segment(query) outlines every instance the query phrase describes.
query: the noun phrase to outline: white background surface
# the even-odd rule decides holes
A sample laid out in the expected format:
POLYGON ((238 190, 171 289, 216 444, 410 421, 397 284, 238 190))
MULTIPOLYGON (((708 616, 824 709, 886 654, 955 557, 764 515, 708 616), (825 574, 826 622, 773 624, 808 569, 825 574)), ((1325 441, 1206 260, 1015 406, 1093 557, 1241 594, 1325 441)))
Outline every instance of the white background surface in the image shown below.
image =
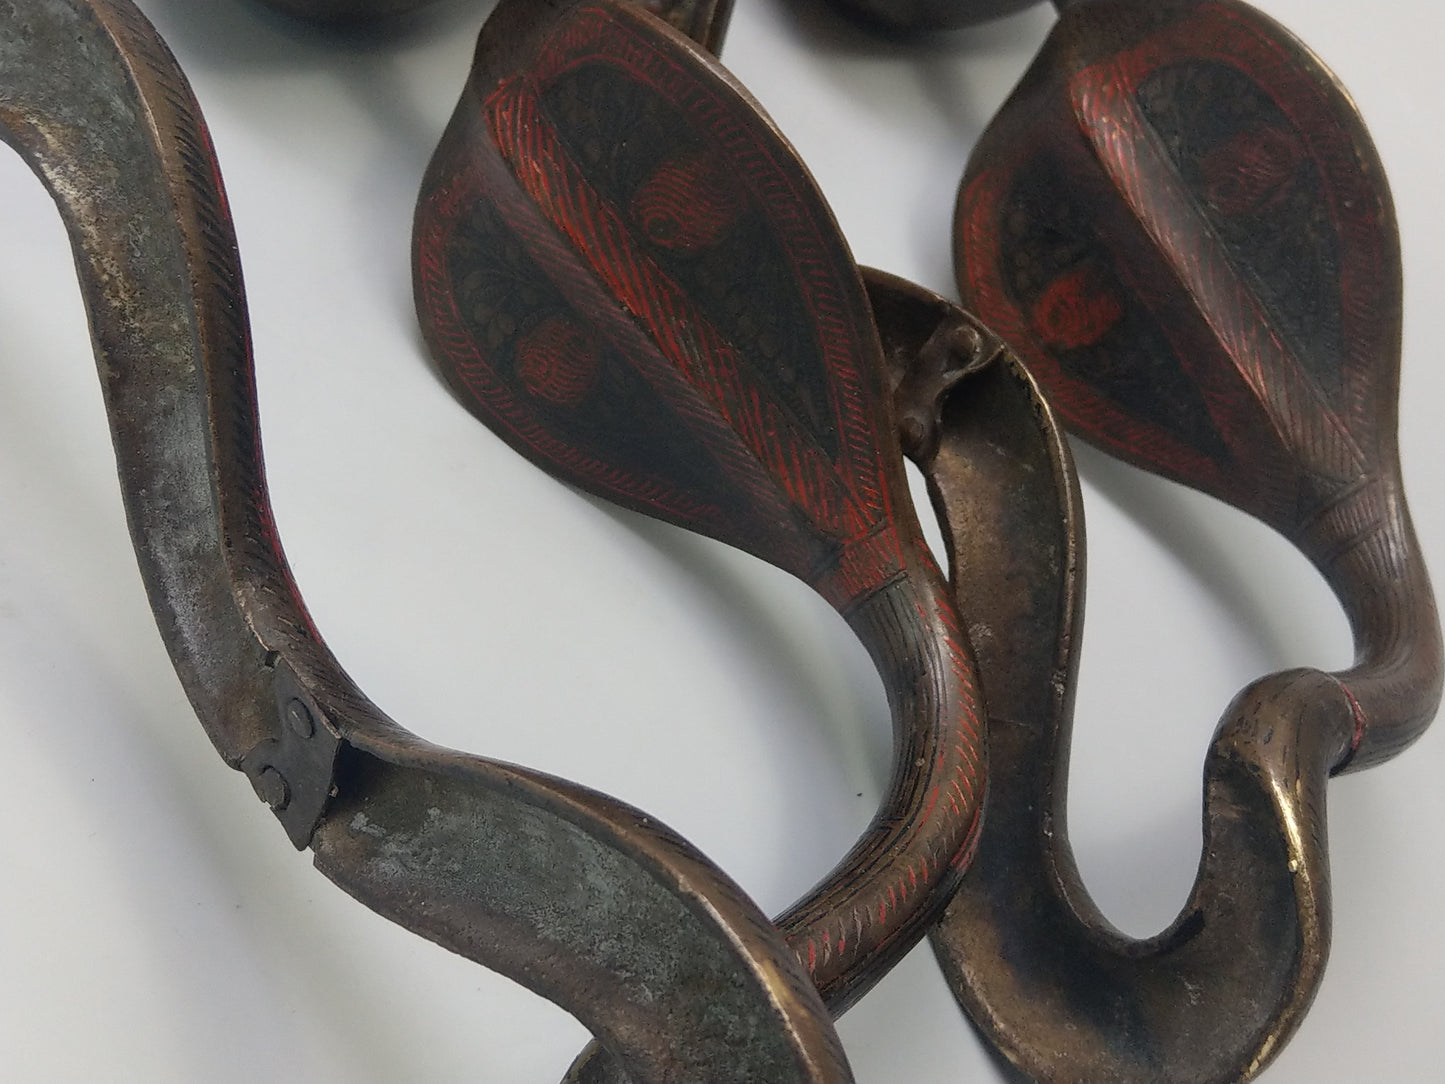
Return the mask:
MULTIPOLYGON (((424 358, 410 303, 408 226, 419 176, 457 97, 488 2, 452 0, 382 37, 308 31, 240 0, 140 0, 186 68, 211 125, 233 204, 250 294, 266 450, 281 536, 319 627, 360 685, 390 714, 425 737, 574 777, 640 805, 686 834, 775 912, 825 873, 870 817, 886 772, 887 713, 872 669, 839 620, 802 587, 744 557, 588 502, 523 463, 452 401, 424 358)), ((0 157, 0 600, 0 1077, 9 1080, 555 1082, 586 1036, 568 1016, 517 987, 381 921, 331 887, 291 847, 242 777, 221 766, 188 708, 155 633, 127 539, 85 327, 58 218, 17 157, 0 157)), ((1200 764, 1218 713, 1251 678, 1288 665, 1345 666, 1350 654, 1344 622, 1310 569, 1279 540, 1212 502, 1081 453, 1089 525, 1089 607, 1070 804, 1073 838, 1088 883, 1115 922, 1140 935, 1163 928, 1184 900, 1197 862, 1200 764)), ((919 47, 873 41, 812 0, 739 0, 725 56, 813 167, 860 259, 951 293, 948 233, 954 190, 971 142, 1026 65, 1052 19, 1047 7, 919 47)), ((1445 938, 1441 929, 1444 735, 1436 729, 1394 764, 1330 784, 1336 911, 1334 956, 1313 1013, 1266 1081, 1438 1081, 1445 1058, 1445 938)), ((1440 214, 1443 6, 1427 1, 1269 0, 1262 5, 1316 48, 1354 91, 1388 166, 1404 235, 1407 311, 1402 420, 1405 467, 1417 523, 1438 575, 1445 569, 1445 484, 1440 475, 1445 230, 1440 214)), ((860 1084, 999 1079, 922 948, 839 1024, 860 1084)))

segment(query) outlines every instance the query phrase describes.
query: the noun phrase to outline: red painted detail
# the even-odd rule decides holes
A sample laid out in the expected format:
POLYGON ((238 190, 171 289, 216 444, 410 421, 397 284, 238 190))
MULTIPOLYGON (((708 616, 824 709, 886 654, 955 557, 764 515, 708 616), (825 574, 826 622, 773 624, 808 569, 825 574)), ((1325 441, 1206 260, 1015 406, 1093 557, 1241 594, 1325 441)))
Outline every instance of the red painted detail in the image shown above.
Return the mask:
POLYGON ((558 315, 548 318, 524 336, 517 348, 518 375, 529 392, 538 397, 561 406, 575 406, 584 399, 596 380, 599 362, 595 346, 572 322, 558 315))
MULTIPOLYGON (((1351 406, 1366 406, 1376 359, 1388 340, 1392 275, 1383 273, 1386 235, 1375 214, 1381 198, 1372 171, 1360 168, 1362 152, 1340 117, 1351 106, 1310 70, 1268 24, 1232 8, 1207 3, 1130 50, 1078 73, 1070 82, 1072 105, 1101 162, 1190 291, 1201 301, 1200 309, 1247 387, 1230 389, 1229 396, 1255 398, 1264 406, 1292 454, 1321 474, 1350 478, 1361 470, 1363 454, 1350 432, 1351 406), (1205 61, 1234 66, 1272 99, 1293 125, 1294 133, 1254 134, 1221 149, 1220 170, 1230 154, 1253 170, 1253 178, 1221 193, 1236 208, 1249 198, 1268 199, 1289 163, 1311 158, 1324 181, 1323 193, 1342 242, 1339 288, 1347 352, 1341 372, 1348 390, 1337 406, 1279 339, 1256 297, 1241 285, 1213 231, 1198 227, 1195 197, 1164 161, 1133 99, 1141 82, 1160 67, 1182 61, 1205 61)), ((1229 424, 1235 406, 1226 400, 1210 404, 1220 431, 1230 440, 1238 436, 1229 424)))
POLYGON ((695 63, 683 63, 652 40, 653 28, 625 12, 583 6, 542 45, 524 86, 518 85, 512 124, 503 125, 491 102, 488 119, 500 147, 544 212, 569 236, 623 303, 647 326, 662 348, 737 426, 740 434, 825 529, 854 533, 868 530, 885 513, 884 480, 873 437, 883 395, 879 350, 860 285, 828 213, 804 172, 785 160, 787 152, 734 92, 703 79, 695 63), (740 381, 720 335, 706 323, 656 265, 638 252, 615 208, 605 207, 561 151, 536 107, 536 93, 551 80, 581 64, 610 64, 678 109, 720 162, 725 162, 734 190, 755 201, 792 261, 796 281, 812 315, 818 348, 830 376, 830 400, 842 445, 841 462, 828 465, 785 412, 766 402, 764 418, 748 411, 756 383, 740 381), (832 492, 841 481, 848 499, 838 503, 832 492))
POLYGON ((881 522, 873 532, 853 540, 838 554, 835 566, 815 582, 814 586, 825 599, 838 610, 845 612, 858 601, 873 593, 884 583, 898 575, 904 563, 901 541, 892 526, 881 522))
POLYGON ((1012 298, 996 260, 1003 202, 1019 172, 1033 167, 1023 155, 1033 152, 1023 140, 1015 139, 992 144, 986 165, 977 157, 960 199, 960 285, 970 306, 1017 352, 1067 423, 1115 454, 1137 462, 1141 456, 1174 464, 1177 475, 1217 482, 1219 473, 1212 462, 1167 431, 1127 412, 1061 366, 1055 353, 1042 341, 1032 320, 1012 298))
POLYGON ((1234 215, 1259 211, 1280 200, 1298 173, 1305 152, 1292 134, 1271 125, 1239 133, 1225 144, 1213 150, 1201 163, 1205 199, 1221 214, 1234 215))
POLYGON ((968 787, 968 793, 965 793, 957 778, 951 781, 951 785, 958 799, 963 805, 964 808, 968 808, 973 798, 973 789, 970 780, 964 775, 963 780, 964 785, 968 787))
POLYGON ((931 816, 939 796, 940 788, 937 785, 930 790, 929 796, 921 817, 920 825, 927 823, 931 816))
POLYGON ((982 768, 978 758, 976 744, 969 744, 954 746, 961 758, 974 773, 980 772, 982 768))
MULTIPOLYGON (((471 200, 487 200, 561 294, 586 332, 626 358, 716 453, 725 475, 775 495, 781 487, 843 554, 825 594, 842 606, 909 571, 937 570, 925 551, 913 566, 898 537, 875 435, 884 410, 876 340, 860 290, 825 207, 755 119, 686 66, 637 33, 626 10, 583 8, 542 44, 539 62, 471 105, 468 155, 452 163, 466 184, 445 190, 419 213, 418 283, 436 325, 431 332, 449 355, 455 372, 516 439, 591 481, 606 464, 575 464, 536 420, 535 406, 496 376, 453 309, 446 264, 447 238, 471 200), (692 117, 694 131, 739 179, 740 189, 783 240, 817 325, 812 329, 832 382, 830 395, 843 451, 834 459, 772 401, 768 390, 654 258, 655 232, 638 225, 638 200, 623 208, 605 201, 563 147, 538 105, 542 86, 570 64, 614 64, 692 117), (763 470, 780 485, 764 485, 763 470)), ((862 960, 920 926, 910 921, 922 902, 943 894, 976 846, 978 810, 970 795, 983 787, 976 682, 950 601, 939 583, 918 590, 927 602, 915 604, 919 632, 944 655, 936 679, 948 714, 920 739, 944 755, 931 767, 934 777, 960 776, 932 789, 948 795, 951 817, 936 816, 926 833, 920 821, 886 825, 864 846, 876 846, 876 876, 902 878, 886 891, 872 876, 846 879, 843 913, 855 916, 857 936, 836 940, 820 923, 836 921, 838 910, 785 927, 791 944, 822 983, 842 974, 844 946, 862 960), (876 904, 878 927, 862 934, 876 904), (899 891, 913 906, 900 909, 899 891)), ((586 379, 570 370, 565 335, 537 332, 542 387, 581 387, 586 379)), ((655 486, 657 501, 682 499, 649 479, 609 478, 599 488, 655 486)), ((652 212, 666 203, 666 185, 682 182, 679 170, 649 198, 652 212)), ((915 614, 899 609, 905 626, 915 614)))
MULTIPOLYGON (((574 443, 558 439, 550 429, 542 425, 532 403, 519 400, 471 335, 456 306, 456 296, 446 259, 451 237, 474 201, 494 197, 501 208, 507 195, 494 187, 489 191, 478 167, 485 164, 489 150, 482 144, 454 173, 451 180, 420 205, 415 233, 418 300, 430 319, 429 338, 451 372, 486 412, 496 428, 518 444, 535 449, 537 454, 592 482, 598 488, 659 509, 659 513, 696 522, 716 522, 719 511, 657 478, 636 475, 579 451, 574 443)), ((517 232, 520 219, 514 216, 507 223, 517 232)))
POLYGON ((854 483, 852 472, 835 465, 780 403, 762 396, 747 362, 691 301, 686 292, 643 252, 621 212, 604 202, 565 152, 525 84, 518 81, 500 88, 488 103, 488 120, 498 147, 541 212, 564 234, 605 286, 711 410, 724 418, 778 486, 825 532, 848 538, 864 534, 877 523, 878 506, 868 507, 854 483))
POLYGON ((1031 317, 1039 338, 1052 348, 1066 350, 1095 345, 1123 318, 1125 309, 1122 302, 1094 265, 1086 263, 1070 270, 1054 280, 1044 289, 1033 305, 1031 317))
POLYGON ((726 234, 746 205, 715 155, 695 151, 678 158, 665 160, 641 187, 632 201, 631 212, 647 237, 655 244, 668 250, 691 251, 717 244, 726 234))
POLYGON ((1354 722, 1354 728, 1351 745, 1350 756, 1358 750, 1367 729, 1367 719, 1363 708, 1353 693, 1342 680, 1339 685, 1351 708, 1354 722))
POLYGON ((968 844, 952 858, 952 865, 955 870, 964 871, 968 869, 976 855, 980 842, 980 834, 978 829, 982 816, 982 805, 976 808, 967 835, 968 844))
MULTIPOLYGON (((1372 384, 1375 361, 1393 348, 1398 281, 1390 269, 1398 262, 1374 152, 1348 119, 1349 105, 1276 27, 1234 6, 1201 4, 1124 51, 1076 74, 1068 82, 1067 123, 1076 124, 1167 260, 1203 304, 1213 342, 1164 327, 1186 372, 1197 380, 1214 427, 1241 462, 1268 462, 1282 454, 1279 444, 1260 447, 1260 403, 1268 409, 1286 446, 1323 474, 1350 478, 1361 468, 1350 432, 1355 419, 1370 418, 1378 391, 1372 384), (1288 191, 1289 180, 1308 159, 1319 173, 1329 216, 1341 242, 1339 287, 1344 347, 1342 392, 1331 395, 1289 357, 1213 236, 1196 225, 1202 212, 1229 214, 1268 206, 1288 191), (1132 101, 1143 81, 1169 64, 1202 62, 1227 65, 1247 75, 1281 109, 1289 124, 1242 134, 1207 161, 1199 185, 1191 189, 1161 157, 1154 136, 1132 101), (1238 376, 1211 367, 1222 344, 1239 366, 1238 376)), ((1253 480, 1234 476, 1160 426, 1106 399, 1058 363, 1034 318, 1015 304, 994 261, 1002 226, 1001 206, 1021 171, 1031 168, 1040 143, 1011 128, 1013 138, 996 138, 975 161, 960 203, 960 281, 973 308, 1020 353, 1071 427, 1124 459, 1158 470, 1244 506, 1254 501, 1253 480)), ((1142 272, 1121 264, 1115 268, 1127 292, 1148 309, 1165 290, 1156 271, 1142 272)))

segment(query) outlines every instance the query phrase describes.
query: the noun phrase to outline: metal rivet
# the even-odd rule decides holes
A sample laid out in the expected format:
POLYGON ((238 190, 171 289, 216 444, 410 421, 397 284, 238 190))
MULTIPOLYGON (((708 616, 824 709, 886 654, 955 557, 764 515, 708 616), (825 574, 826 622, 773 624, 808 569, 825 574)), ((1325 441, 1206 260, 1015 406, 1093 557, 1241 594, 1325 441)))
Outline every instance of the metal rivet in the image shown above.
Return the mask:
POLYGON ((968 324, 959 324, 949 331, 947 339, 947 347, 951 355, 949 369, 966 368, 978 359, 978 355, 983 345, 983 338, 977 330, 968 324))
POLYGON ((255 781, 255 788, 260 798, 274 811, 281 811, 289 804, 290 796, 289 786, 285 779, 275 767, 269 766, 263 769, 255 781))
POLYGON ((298 698, 293 698, 288 703, 285 710, 286 723, 297 736, 303 739, 311 738, 315 730, 314 719, 307 705, 298 698))
POLYGON ((901 442, 905 451, 918 455, 922 455, 926 449, 929 428, 923 421, 913 414, 909 413, 902 416, 899 420, 899 429, 901 442))

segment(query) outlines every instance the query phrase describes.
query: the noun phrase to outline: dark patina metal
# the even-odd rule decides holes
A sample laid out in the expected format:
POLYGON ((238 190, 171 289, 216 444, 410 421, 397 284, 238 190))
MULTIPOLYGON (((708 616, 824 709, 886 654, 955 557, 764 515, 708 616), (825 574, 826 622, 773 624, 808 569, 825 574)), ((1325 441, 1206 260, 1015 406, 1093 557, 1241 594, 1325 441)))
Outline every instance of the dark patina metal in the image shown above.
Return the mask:
POLYGON ((299 846, 310 843, 322 872, 372 908, 451 949, 503 972, 577 1014, 639 1082, 693 1080, 842 1082, 851 1078, 825 1011, 806 973, 761 913, 696 850, 640 812, 574 784, 427 744, 385 717, 352 685, 311 626, 277 544, 263 481, 243 292, 230 223, 205 125, 173 58, 129 0, 14 0, 0 29, 0 129, 53 193, 71 235, 100 369, 132 535, 158 623, 192 704, 226 762, 245 769, 299 846))
POLYGON ((895 718, 895 767, 887 795, 864 836, 825 881, 777 921, 831 1006, 846 1007, 922 937, 964 871, 975 837, 985 768, 975 675, 958 615, 925 546, 907 494, 871 315, 857 271, 829 211, 789 147, 708 53, 625 4, 589 1, 539 7, 528 0, 503 0, 484 29, 471 79, 424 182, 415 229, 415 289, 422 327, 443 371, 464 402, 517 450, 557 476, 611 500, 735 545, 804 579, 843 614, 873 655, 888 690, 895 718))
MULTIPOLYGON (((845 615, 878 661, 895 715, 895 771, 880 814, 831 876, 772 925, 718 869, 646 815, 582 787, 424 742, 385 717, 352 685, 313 628, 285 565, 265 494, 241 275, 219 175, 199 111, 167 50, 129 0, 11 0, 0 25, 0 130, 55 195, 76 250, 135 548, 163 637, 207 734, 328 877, 380 913, 559 1002, 600 1037, 572 1068, 572 1081, 832 1082, 851 1079, 828 1017, 861 996, 927 929, 959 1000, 1007 1061, 1036 1081, 1215 1082, 1249 1079, 1287 1042, 1318 986, 1330 938, 1324 795, 1328 775, 1384 761, 1418 737, 1441 697, 1441 642, 1435 608, 1401 491, 1394 436, 1400 288, 1394 220, 1377 157, 1347 98, 1314 57, 1280 28, 1234 0, 1070 1, 1036 66, 979 145, 959 201, 961 290, 997 334, 946 300, 877 271, 860 276, 830 214, 792 150, 716 63, 731 0, 501 0, 417 206, 417 304, 429 342, 462 399, 512 444, 555 475, 626 505, 735 544, 809 581, 845 615), (1076 432, 1135 463, 1219 496, 1286 533, 1323 572, 1350 616, 1359 659, 1347 673, 1294 670, 1256 681, 1226 711, 1205 766, 1205 854, 1190 901, 1170 930, 1140 943, 1110 928, 1085 893, 1068 847, 1063 798, 1084 578, 1078 483, 1052 409, 1076 432), (919 541, 897 444, 926 474, 952 565, 947 586, 919 541), (981 716, 986 711, 995 773, 985 805, 981 716)), ((838 2, 901 29, 963 25, 1025 6, 1015 0, 838 2)), ((326 20, 400 14, 426 0, 264 0, 295 15, 326 20)))
MULTIPOLYGON (((1024 550, 1022 571, 1038 588, 1017 598, 989 591, 1005 541, 1003 513, 952 531, 953 576, 976 620, 1016 629, 1005 650, 980 642, 997 776, 977 865, 933 939, 960 1002, 1004 1056, 1036 1081, 1216 1082, 1249 1079, 1279 1051, 1307 1010, 1323 971, 1330 933, 1324 790, 1329 774, 1374 765, 1406 747, 1432 718, 1440 697, 1441 645, 1435 607, 1401 489, 1395 441, 1400 312, 1398 239, 1379 161, 1349 100, 1320 63, 1288 33, 1243 3, 1181 0, 1143 5, 1097 0, 1066 12, 1030 73, 978 145, 959 199, 958 267, 964 298, 1018 350, 1072 430, 1129 461, 1219 496, 1281 530, 1313 561, 1337 593, 1355 633, 1357 664, 1341 674, 1299 669, 1261 679, 1238 696, 1221 723, 1205 769, 1204 856, 1192 895, 1171 929, 1140 943, 1117 933, 1091 904, 1069 850, 1063 814, 1071 687, 1083 579, 1076 563, 1078 510, 1062 455, 1052 458, 1053 490, 1039 489, 1026 533, 1053 555, 1024 550)), ((961 416, 943 443, 958 455, 930 470, 941 512, 954 522, 961 484, 980 486, 969 442, 987 438, 992 415, 961 416)))

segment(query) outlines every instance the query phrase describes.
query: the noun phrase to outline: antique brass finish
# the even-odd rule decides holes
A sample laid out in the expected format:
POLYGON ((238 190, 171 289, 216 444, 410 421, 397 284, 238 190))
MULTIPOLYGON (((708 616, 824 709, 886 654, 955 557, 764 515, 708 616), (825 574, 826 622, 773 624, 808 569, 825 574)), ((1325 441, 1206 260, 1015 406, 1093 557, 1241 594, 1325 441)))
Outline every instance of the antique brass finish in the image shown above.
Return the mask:
MULTIPOLYGON (((859 268, 799 156, 717 61, 731 0, 499 0, 418 202, 414 239, 415 296, 425 338, 458 397, 514 447, 557 477, 622 505, 728 542, 804 579, 843 615, 871 653, 887 687, 894 724, 893 772, 878 814, 829 876, 773 923, 698 850, 642 812, 571 782, 426 743, 378 711, 339 668, 307 614, 281 550, 265 487, 240 260, 211 142, 184 76, 132 0, 12 0, 0 22, 0 132, 45 182, 72 238, 137 558, 167 650, 209 738, 327 877, 383 916, 552 998, 599 1036, 568 1073, 574 1084, 689 1082, 822 1084, 853 1079, 830 1019, 856 1001, 926 932, 961 1004, 1014 1072, 1036 1081, 1207 1084, 1251 1079, 1279 1052, 1311 1004, 1331 936, 1324 791, 1330 775, 1382 763, 1419 737, 1441 699, 1442 647, 1436 608, 1402 492, 1396 445, 1401 283, 1395 219, 1377 156, 1348 98, 1316 58, 1282 29, 1237 0, 1068 0, 1036 65, 980 142, 958 199, 957 264, 967 311, 899 278, 859 268), (1111 928, 1085 892, 1067 840, 1065 788, 1084 584, 1082 505, 1062 424, 1119 457, 1227 500, 1284 533, 1321 571, 1347 611, 1358 654, 1349 670, 1294 669, 1255 680, 1228 707, 1204 766, 1204 852, 1189 903, 1169 930, 1139 942, 1111 928), (903 478, 903 453, 925 472, 950 560, 946 582, 922 543, 903 478)), ((962 25, 1025 6, 1013 0, 840 4, 907 32, 962 25)), ((401 14, 426 0, 262 0, 277 9, 324 22, 401 14)))
MULTIPOLYGON (((1017 599, 990 595, 1003 520, 992 517, 952 531, 954 581, 984 621, 1018 628, 1006 652, 979 646, 1000 781, 992 791, 978 864, 933 940, 961 1003, 1005 1057, 1036 1081, 1218 1082, 1250 1079, 1280 1050, 1312 1001, 1328 952, 1330 917, 1324 791, 1329 774, 1378 764, 1412 742, 1434 715, 1441 693, 1441 640, 1435 606, 1401 489, 1395 433, 1400 325, 1399 241, 1380 164, 1351 102, 1318 61, 1288 33, 1241 2, 1180 0, 1142 4, 1096 0, 1067 10, 1029 74, 977 146, 959 198, 957 265, 964 298, 1019 352, 1071 429, 1120 457, 1228 500, 1284 533, 1316 564, 1341 601, 1356 636, 1357 663, 1345 673, 1294 670, 1255 681, 1226 711, 1205 769, 1204 856, 1192 895, 1172 927, 1146 942, 1123 937, 1095 910, 1076 872, 1065 831, 1064 792, 1081 576, 1052 558, 1024 560, 1038 593, 1017 599)), ((988 440, 989 416, 959 417, 955 459, 932 469, 942 513, 974 484, 972 441, 988 440)), ((1038 544, 1073 553, 1078 510, 1060 482, 1030 522, 1038 544)))
POLYGON ((129 0, 17 0, 0 37, 0 129, 53 193, 72 238, 109 414, 132 536, 158 623, 191 702, 225 761, 245 770, 298 846, 311 845, 320 871, 380 913, 565 1005, 601 1036, 638 1084, 681 1080, 843 1082, 851 1077, 822 1003, 792 952, 739 889, 684 841, 635 809, 559 779, 429 745, 384 716, 351 684, 314 629, 292 582, 273 527, 262 468, 244 297, 230 220, 205 125, 173 57, 129 0))
POLYGON ((471 79, 424 182, 414 236, 415 294, 427 342, 462 401, 515 448, 551 473, 610 500, 733 544, 804 579, 845 616, 876 661, 895 712, 895 770, 884 802, 859 843, 826 880, 777 921, 831 1006, 841 1010, 922 937, 968 864, 985 777, 976 683, 960 622, 911 511, 867 299, 845 244, 801 162, 710 55, 624 4, 586 0, 539 11, 529 0, 502 0, 483 33, 471 79))

